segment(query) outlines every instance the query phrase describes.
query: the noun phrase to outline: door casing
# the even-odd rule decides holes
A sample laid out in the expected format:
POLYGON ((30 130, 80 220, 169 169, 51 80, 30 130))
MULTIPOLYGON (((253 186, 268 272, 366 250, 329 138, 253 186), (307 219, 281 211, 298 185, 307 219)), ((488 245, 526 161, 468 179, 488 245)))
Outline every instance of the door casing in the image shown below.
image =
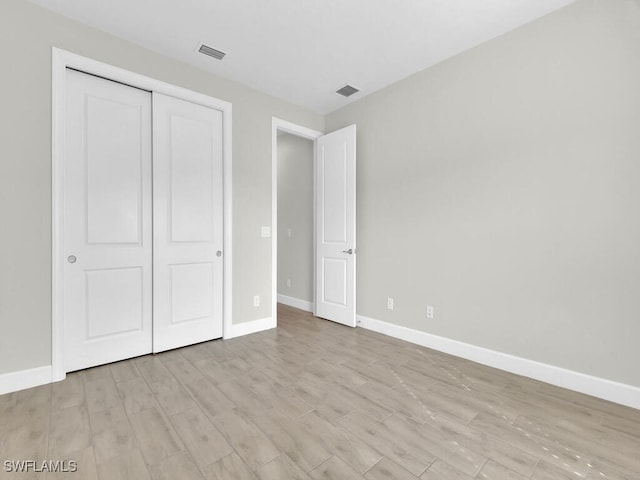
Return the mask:
POLYGON ((195 103, 221 111, 223 115, 223 176, 224 202, 223 225, 224 230, 223 253, 223 338, 227 338, 231 334, 232 314, 232 187, 232 134, 232 105, 228 102, 173 85, 54 47, 52 51, 52 381, 64 380, 66 374, 64 363, 64 323, 62 295, 63 291, 64 219, 64 194, 65 130, 65 112, 66 68, 73 69, 142 89, 167 95, 195 103))

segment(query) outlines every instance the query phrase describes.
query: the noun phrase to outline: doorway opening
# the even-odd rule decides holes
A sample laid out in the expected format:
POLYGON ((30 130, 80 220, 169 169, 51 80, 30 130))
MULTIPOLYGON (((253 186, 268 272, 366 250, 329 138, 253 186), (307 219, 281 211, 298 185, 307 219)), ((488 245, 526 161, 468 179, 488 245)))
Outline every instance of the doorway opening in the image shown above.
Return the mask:
POLYGON ((274 118, 272 132, 273 157, 272 162, 272 189, 273 194, 272 205, 273 259, 272 274, 272 317, 277 319, 277 304, 281 303, 310 312, 314 312, 315 296, 315 221, 314 167, 315 163, 315 141, 323 133, 274 118))
POLYGON ((356 327, 356 290, 356 125, 350 125, 330 133, 324 134, 274 118, 272 124, 272 227, 273 236, 272 249, 272 316, 277 326, 277 305, 280 292, 283 303, 290 299, 292 305, 310 311, 316 316, 352 327, 356 327), (294 292, 294 280, 290 275, 297 270, 299 275, 299 294, 312 299, 311 306, 305 298, 297 299, 281 292, 294 292), (309 215, 308 209, 311 199, 305 188, 305 184, 292 186, 297 180, 308 182, 309 175, 313 179, 311 187, 314 208, 309 215), (308 261, 310 252, 309 245, 304 241, 312 230, 313 252, 312 261, 308 261), (312 174, 308 174, 308 160, 313 157, 312 174), (280 180, 286 184, 283 191, 279 192, 278 184, 280 180), (279 213, 285 216, 285 222, 279 222, 279 213), (279 138, 287 148, 279 149, 279 138), (309 153, 309 141, 313 141, 312 153, 309 153), (291 242, 297 235, 299 239, 298 245, 291 242), (285 158, 287 151, 293 152, 290 159, 285 158), (281 264, 278 254, 286 255, 281 264), (296 233, 295 221, 301 226, 296 233), (279 193, 284 197, 283 202, 279 202, 279 193), (292 202, 285 197, 292 193, 292 202), (280 266, 283 270, 282 275, 278 274, 280 266), (285 252, 287 246, 294 250, 285 252), (313 281, 308 281, 311 272, 313 281), (308 295, 310 284, 312 295, 308 295), (279 173, 281 164, 284 171, 279 173), (296 211, 299 206, 303 211, 296 211), (300 205, 290 205, 296 202, 300 205))
POLYGON ((284 132, 279 132, 277 140, 278 158, 277 170, 278 174, 277 195, 278 200, 277 289, 278 302, 308 311, 313 311, 314 246, 313 231, 313 203, 314 199, 313 174, 314 141, 284 132))

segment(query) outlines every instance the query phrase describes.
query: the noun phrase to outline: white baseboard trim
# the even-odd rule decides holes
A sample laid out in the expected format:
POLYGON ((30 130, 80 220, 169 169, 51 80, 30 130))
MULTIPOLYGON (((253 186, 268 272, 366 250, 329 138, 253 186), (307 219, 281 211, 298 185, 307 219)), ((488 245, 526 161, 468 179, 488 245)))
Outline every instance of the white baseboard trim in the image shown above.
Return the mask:
POLYGON ((52 367, 50 365, 40 367, 2 374, 0 374, 0 395, 30 388, 50 383, 52 382, 52 367))
POLYGON ((282 304, 303 310, 309 312, 313 312, 313 308, 314 304, 311 302, 279 294, 278 293, 277 298, 278 303, 282 303, 282 304))
POLYGON ((357 320, 360 327, 469 360, 482 364, 565 388, 635 408, 640 410, 640 388, 633 386, 569 370, 477 346, 397 325, 363 316, 358 315, 357 320))
POLYGON ((270 329, 276 328, 277 324, 276 320, 270 317, 231 325, 231 330, 230 334, 224 336, 225 339, 229 339, 270 329))

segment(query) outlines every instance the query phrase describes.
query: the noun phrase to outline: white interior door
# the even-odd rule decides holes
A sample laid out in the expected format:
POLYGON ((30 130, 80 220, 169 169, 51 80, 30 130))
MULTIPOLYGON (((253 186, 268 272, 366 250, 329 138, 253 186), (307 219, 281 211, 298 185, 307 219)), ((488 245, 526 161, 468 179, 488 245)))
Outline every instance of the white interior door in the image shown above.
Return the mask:
POLYGON ((223 225, 222 112, 186 101, 153 93, 154 205, 154 323, 153 350, 156 352, 222 337, 223 225))
POLYGON ((355 217, 356 184, 355 173, 356 151, 356 126, 352 125, 318 138, 316 142, 316 308, 315 315, 350 326, 355 327, 355 252, 356 246, 355 217))
POLYGON ((66 112, 66 152, 64 176, 64 278, 63 297, 65 344, 65 371, 71 371, 150 353, 152 344, 152 275, 151 96, 149 92, 67 69, 66 112))

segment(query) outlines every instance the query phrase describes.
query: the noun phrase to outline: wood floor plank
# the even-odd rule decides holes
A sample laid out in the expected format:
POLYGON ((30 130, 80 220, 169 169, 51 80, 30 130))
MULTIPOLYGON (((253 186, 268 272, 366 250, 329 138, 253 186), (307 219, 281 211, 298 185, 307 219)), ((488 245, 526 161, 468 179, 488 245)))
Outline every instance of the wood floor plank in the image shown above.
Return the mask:
POLYGON ((44 385, 30 389, 16 392, 15 404, 10 411, 10 416, 9 425, 15 425, 22 422, 33 420, 37 417, 44 419, 49 417, 51 408, 52 390, 52 385, 44 385))
POLYGON ((266 435, 248 419, 238 411, 228 411, 217 416, 213 419, 214 423, 218 429, 250 468, 255 471, 256 469, 274 459, 282 453, 266 435))
POLYGON ((89 415, 92 433, 94 436, 99 434, 109 428, 115 423, 121 420, 129 420, 123 406, 121 403, 116 406, 109 409, 98 411, 100 412, 89 412, 89 415))
POLYGON ((151 478, 141 453, 137 447, 123 452, 121 456, 117 457, 106 463, 98 465, 98 474, 100 480, 150 480, 151 478))
POLYGON ((93 434, 93 442, 96 460, 97 464, 103 464, 115 458, 125 455, 126 452, 137 447, 135 436, 128 419, 122 407, 115 408, 90 415, 93 434))
POLYGON ((92 435, 89 420, 89 415, 85 404, 60 410, 52 416, 49 431, 49 454, 51 459, 62 459, 69 453, 83 450, 92 445, 92 435))
POLYGON ((114 382, 109 372, 109 376, 90 381, 85 381, 85 392, 87 405, 89 412, 97 412, 116 407, 121 404, 121 400, 114 382))
POLYGON ((250 386, 251 389, 261 401, 264 400, 264 403, 277 406, 282 412, 290 418, 294 419, 306 414, 314 409, 295 394, 295 393, 276 381, 266 382, 255 383, 250 386))
POLYGON ((110 364, 110 368, 113 379, 117 383, 132 380, 140 377, 141 375, 139 371, 134 362, 125 360, 125 361, 118 362, 110 364))
POLYGON ((235 408, 235 404, 207 379, 203 378, 194 382, 185 385, 185 386, 196 402, 211 419, 218 415, 229 411, 235 408))
POLYGON ((149 384, 160 381, 173 379, 174 377, 157 356, 144 356, 133 360, 138 370, 144 378, 149 384))
POLYGON ((260 480, 281 480, 285 479, 290 480, 311 480, 311 478, 294 462, 284 453, 270 462, 258 468, 256 472, 257 475, 260 480))
POLYGON ((364 477, 368 480, 417 480, 418 478, 405 469, 401 467, 390 459, 384 457, 378 462, 372 468, 365 473, 364 477))
POLYGON ((149 469, 153 480, 203 480, 203 476, 193 460, 186 452, 179 452, 156 463, 150 466, 149 469))
POLYGON ((166 414, 169 416, 179 413, 194 407, 196 404, 184 385, 172 378, 167 380, 155 382, 149 385, 158 403, 166 414))
POLYGON ((41 461, 47 459, 48 425, 48 418, 40 415, 32 418, 25 418, 11 424, 7 428, 4 441, 0 450, 0 458, 4 461, 9 461, 30 460, 41 461))
POLYGON ((217 387, 220 391, 226 397, 235 405, 237 409, 241 410, 245 413, 247 413, 265 408, 270 408, 274 405, 266 398, 259 398, 243 381, 232 381, 217 385, 217 387))
POLYGON ((436 460, 422 476, 420 476, 420 480, 473 480, 473 477, 469 476, 440 460, 436 460))
POLYGON ((226 382, 235 380, 236 379, 235 375, 226 368, 223 363, 212 357, 207 357, 209 358, 202 359, 194 363, 200 372, 207 377, 207 379, 215 385, 226 382))
POLYGON ((238 454, 234 452, 209 465, 203 469, 204 475, 207 480, 227 480, 231 479, 238 480, 255 480, 256 478, 238 454))
MULTIPOLYGON (((197 381, 203 378, 203 374, 197 367, 187 360, 181 355, 175 355, 167 359, 162 360, 164 365, 173 375, 177 379, 182 383, 189 383, 197 381)), ((175 351, 172 353, 176 353, 179 351, 175 351)))
POLYGON ((299 380, 290 387, 292 391, 304 401, 315 408, 318 414, 330 421, 336 421, 345 416, 356 409, 356 406, 337 395, 330 390, 316 385, 305 380, 299 380))
POLYGON ((321 417, 316 412, 312 412, 297 419, 297 423, 300 423, 306 430, 307 436, 316 436, 320 439, 323 446, 326 451, 339 457, 343 460, 350 464, 355 471, 362 474, 368 470, 382 458, 381 454, 351 432, 341 426, 336 426, 321 417))
POLYGON ((66 408, 81 405, 85 400, 84 381, 82 375, 76 371, 67 375, 63 381, 57 382, 52 385, 52 410, 55 411, 66 408))
POLYGON ((383 424, 393 432, 395 438, 399 437, 410 438, 424 449, 450 465, 472 477, 476 476, 488 459, 474 450, 460 444, 457 440, 453 439, 427 424, 422 425, 400 414, 395 414, 384 420, 383 424))
POLYGON ((424 449, 421 444, 421 440, 414 435, 398 436, 398 432, 394 431, 384 424, 379 423, 356 410, 337 422, 375 449, 415 475, 421 475, 436 457, 424 449))
POLYGON ((333 456, 310 472, 309 476, 315 480, 363 480, 363 477, 355 471, 345 462, 338 457, 333 456))
POLYGON ((111 365, 101 365, 95 367, 84 370, 78 373, 82 373, 85 382, 91 382, 99 380, 109 380, 114 381, 111 371, 111 365))
POLYGON ((155 407, 129 416, 140 450, 148 465, 152 465, 157 464, 164 459, 184 449, 182 442, 167 419, 157 407, 155 407))
POLYGON ((587 475, 590 469, 589 465, 591 460, 584 453, 576 451, 551 439, 536 438, 533 433, 526 430, 505 419, 485 414, 480 414, 469 424, 474 428, 481 430, 497 438, 507 442, 528 453, 535 456, 548 463, 571 473, 576 472, 580 475, 587 475))
POLYGON ((233 452, 233 449, 204 413, 200 409, 196 407, 174 415, 170 419, 178 434, 189 452, 198 466, 202 468, 233 452))
POLYGON ((303 471, 307 472, 332 456, 322 439, 326 431, 316 431, 311 435, 303 424, 292 420, 278 409, 271 409, 251 412, 249 416, 254 424, 271 440, 280 451, 287 454, 303 471))
POLYGON ((141 376, 130 380, 124 381, 116 384, 116 389, 117 389, 126 411, 130 415, 141 412, 141 411, 156 407, 157 403, 155 397, 149 388, 145 380, 141 376))
POLYGON ((528 477, 522 475, 507 468, 492 460, 488 460, 480 472, 477 477, 480 480, 489 480, 498 478, 502 480, 527 480, 528 477))
POLYGON ((445 437, 458 442, 461 445, 474 450, 486 457, 494 460, 528 478, 531 476, 539 460, 539 457, 526 452, 513 445, 513 444, 490 435, 481 429, 477 429, 470 425, 466 425, 444 417, 437 417, 428 423, 431 428, 439 429, 445 437))
POLYGON ((210 358, 211 354, 207 344, 210 342, 205 342, 199 344, 188 346, 182 349, 181 348, 181 353, 184 358, 195 365, 199 361, 204 360, 210 358))

